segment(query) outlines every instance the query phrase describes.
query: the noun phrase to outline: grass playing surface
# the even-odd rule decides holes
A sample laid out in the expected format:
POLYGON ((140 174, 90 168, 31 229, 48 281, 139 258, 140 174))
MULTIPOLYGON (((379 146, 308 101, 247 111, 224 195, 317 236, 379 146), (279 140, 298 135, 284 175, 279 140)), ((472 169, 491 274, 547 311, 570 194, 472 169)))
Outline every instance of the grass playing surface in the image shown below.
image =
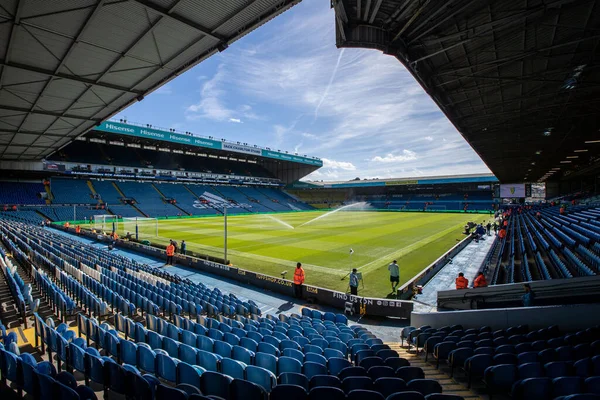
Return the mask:
MULTIPOLYGON (((363 273, 365 289, 358 289, 361 296, 384 297, 391 292, 387 266, 394 259, 399 260, 401 285, 414 276, 464 237, 462 231, 467 221, 483 221, 490 218, 478 214, 356 211, 342 211, 331 214, 317 211, 309 212, 228 216, 228 257, 234 265, 241 268, 279 277, 282 271, 287 270, 290 279, 297 261, 301 261, 306 272, 306 283, 337 290, 344 291, 348 288, 348 279, 340 280, 354 267, 363 273), (350 247, 355 252, 350 256, 350 247)), ((148 240, 165 243, 170 239, 186 241, 188 250, 223 257, 223 216, 201 218, 159 221, 159 237, 148 240)))

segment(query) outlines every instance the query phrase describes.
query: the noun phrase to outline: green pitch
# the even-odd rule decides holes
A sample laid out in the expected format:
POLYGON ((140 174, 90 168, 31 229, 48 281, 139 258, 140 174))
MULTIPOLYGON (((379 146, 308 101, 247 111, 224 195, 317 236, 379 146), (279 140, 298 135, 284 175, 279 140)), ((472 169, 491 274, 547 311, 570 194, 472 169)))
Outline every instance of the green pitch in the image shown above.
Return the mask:
MULTIPOLYGON (((399 261, 402 285, 463 238, 463 228, 467 221, 485 221, 491 218, 475 214, 447 213, 422 213, 359 211, 343 211, 332 214, 318 211, 308 212, 228 216, 228 257, 235 266, 278 277, 285 269, 291 279, 296 261, 301 261, 306 270, 306 283, 337 290, 346 291, 349 280, 343 278, 353 266, 363 273, 365 288, 358 293, 365 296, 385 297, 391 290, 387 266, 394 259, 399 261), (355 252, 350 255, 351 247, 355 252)), ((185 240, 190 251, 223 257, 223 216, 159 221, 159 237, 151 241, 166 242, 170 239, 185 240)))

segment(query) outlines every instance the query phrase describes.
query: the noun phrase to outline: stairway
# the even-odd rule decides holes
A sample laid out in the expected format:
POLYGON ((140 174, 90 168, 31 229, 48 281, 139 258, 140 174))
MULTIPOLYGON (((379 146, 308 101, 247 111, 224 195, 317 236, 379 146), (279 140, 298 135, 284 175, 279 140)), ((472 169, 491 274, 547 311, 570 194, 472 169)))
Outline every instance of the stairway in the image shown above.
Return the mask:
POLYGON ((122 197, 127 197, 119 187, 116 183, 117 182, 112 182, 112 184, 116 190, 121 196, 122 197))
MULTIPOLYGON (((37 288, 30 277, 22 266, 14 261, 14 263, 17 267, 17 271, 19 275, 23 280, 26 285, 31 283, 32 290, 31 292, 34 302, 38 299, 40 299, 40 305, 38 311, 38 313, 44 320, 48 317, 54 316, 54 313, 52 309, 45 300, 41 293, 37 288)), ((28 327, 32 327, 35 322, 30 309, 27 305, 28 327)))
POLYGON ((21 322, 21 317, 5 277, 3 272, 0 272, 0 317, 3 323, 7 329, 20 326, 21 322))
MULTIPOLYGON (((409 353, 405 347, 401 347, 399 342, 387 343, 391 349, 397 351, 401 358, 407 359, 410 363, 410 365, 422 368, 425 374, 425 378, 436 380, 442 386, 443 394, 448 394, 461 396, 466 400, 477 400, 482 399, 479 394, 472 390, 467 388, 466 385, 449 376, 443 369, 445 365, 444 366, 440 365, 440 369, 435 369, 435 363, 429 363, 430 357, 427 363, 424 360, 424 356, 415 355, 414 350, 409 353)), ((461 374, 455 372, 455 376, 460 375, 461 374)))
POLYGON ((44 187, 47 194, 46 203, 47 205, 51 204, 54 197, 51 191, 50 185, 46 184, 45 183, 44 187))
MULTIPOLYGON (((98 193, 96 191, 94 187, 92 182, 89 180, 86 181, 86 182, 94 198, 97 198, 98 193)), ((100 198, 98 198, 98 204, 102 204, 104 203, 102 199, 100 198)))

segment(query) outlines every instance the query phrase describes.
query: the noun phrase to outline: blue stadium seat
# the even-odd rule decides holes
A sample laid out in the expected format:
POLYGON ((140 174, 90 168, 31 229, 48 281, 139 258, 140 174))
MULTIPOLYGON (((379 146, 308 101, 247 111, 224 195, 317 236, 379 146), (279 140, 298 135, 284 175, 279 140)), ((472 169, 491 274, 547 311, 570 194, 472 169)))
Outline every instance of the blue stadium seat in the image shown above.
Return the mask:
POLYGON ((331 387, 342 388, 342 383, 339 378, 335 376, 327 375, 315 375, 310 378, 309 383, 309 388, 311 389, 315 387, 331 387))
POLYGON ((246 380, 240 379, 234 379, 230 385, 230 400, 267 400, 267 392, 260 386, 256 384, 246 380))
POLYGON ((340 389, 332 387, 317 387, 310 390, 308 398, 310 400, 320 400, 324 399, 333 400, 346 400, 346 396, 344 392, 340 389))
POLYGON ((270 400, 306 400, 308 395, 308 394, 305 388, 301 386, 288 384, 280 384, 274 387, 270 395, 270 400))
POLYGON ((280 373, 278 376, 278 385, 290 385, 299 386, 307 390, 309 389, 309 379, 304 375, 300 373, 286 372, 288 373, 280 373))
POLYGON ((232 380, 232 378, 220 373, 211 371, 207 371, 201 375, 200 384, 200 388, 201 392, 205 395, 212 396, 218 396, 225 399, 229 399, 229 386, 232 380))

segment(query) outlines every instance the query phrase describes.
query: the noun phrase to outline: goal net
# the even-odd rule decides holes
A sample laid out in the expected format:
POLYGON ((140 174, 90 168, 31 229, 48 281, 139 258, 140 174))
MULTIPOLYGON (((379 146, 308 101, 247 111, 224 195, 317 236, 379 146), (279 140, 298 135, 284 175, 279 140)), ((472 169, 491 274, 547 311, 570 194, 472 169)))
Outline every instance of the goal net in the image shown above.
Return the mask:
POLYGON ((114 215, 93 215, 93 228, 100 231, 105 232, 111 232, 118 229, 118 217, 114 215))
POLYGON ((122 218, 123 234, 125 235, 130 234, 137 239, 152 238, 158 237, 158 221, 156 218, 134 217, 128 218, 122 218))

